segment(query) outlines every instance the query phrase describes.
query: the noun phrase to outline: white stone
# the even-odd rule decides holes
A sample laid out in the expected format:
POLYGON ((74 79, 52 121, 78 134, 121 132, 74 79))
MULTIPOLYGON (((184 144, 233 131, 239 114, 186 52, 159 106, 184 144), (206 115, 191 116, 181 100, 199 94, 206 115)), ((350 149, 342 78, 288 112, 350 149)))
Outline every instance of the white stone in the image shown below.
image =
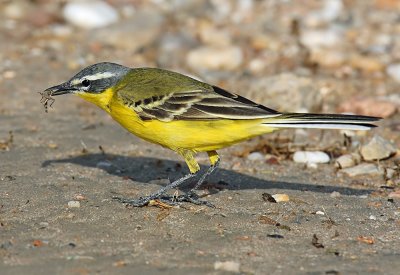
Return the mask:
POLYGON ((325 213, 324 212, 319 210, 320 211, 316 211, 316 214, 319 215, 325 215, 325 213))
POLYGON ((259 73, 263 71, 267 66, 268 65, 263 59, 259 58, 254 58, 256 59, 252 59, 249 63, 249 69, 254 73, 259 73))
POLYGON ((326 0, 322 2, 324 4, 321 10, 311 12, 305 19, 305 25, 313 27, 318 26, 324 23, 330 22, 334 20, 339 17, 344 7, 344 6, 341 0, 326 0))
POLYGON ((400 63, 394 63, 396 64, 392 64, 387 67, 386 72, 389 76, 395 80, 395 81, 400 82, 400 63))
POLYGON ((328 48, 333 47, 339 44, 343 41, 343 35, 336 30, 307 30, 302 33, 301 38, 301 42, 307 47, 313 49, 322 47, 326 47, 328 48))
POLYGON ((259 152, 254 152, 250 153, 247 157, 247 159, 248 159, 252 161, 256 161, 263 160, 265 159, 264 155, 259 152))
POLYGON ((23 1, 9 1, 10 3, 4 6, 3 9, 3 13, 5 16, 5 17, 13 19, 20 19, 24 17, 29 10, 29 7, 27 3, 23 1))
POLYGON ((336 191, 333 191, 330 195, 331 198, 337 198, 341 196, 341 193, 336 191))
POLYGON ((396 172, 396 170, 391 168, 386 168, 386 178, 388 179, 392 179, 396 172))
POLYGON ((57 24, 50 26, 51 29, 53 34, 56 36, 61 37, 67 37, 73 34, 73 27, 69 25, 66 25, 57 24))
POLYGON ((318 164, 317 163, 307 162, 307 168, 312 169, 317 169, 318 168, 318 164))
POLYGON ((193 69, 198 71, 207 70, 233 70, 237 68, 242 64, 243 60, 243 55, 242 50, 238 47, 234 46, 218 47, 200 47, 189 52, 186 59, 189 66, 193 69))
POLYGON ((293 160, 298 163, 328 163, 330 160, 330 156, 325 153, 321 151, 297 151, 293 156, 293 160))
POLYGON ((80 206, 80 202, 78 201, 69 201, 68 204, 68 208, 79 208, 80 206))
POLYGON ((366 160, 379 160, 387 158, 393 155, 397 152, 397 150, 394 144, 388 141, 377 135, 375 135, 368 144, 365 145, 361 147, 361 153, 362 157, 366 160))
POLYGON ((77 2, 68 2, 65 6, 63 10, 63 15, 66 21, 78 27, 88 29, 98 28, 107 26, 114 23, 118 21, 119 17, 118 12, 110 5, 103 1, 81 1, 77 2))
POLYGON ((222 262, 218 261, 214 263, 214 269, 216 270, 220 270, 229 272, 238 273, 240 272, 240 263, 232 261, 228 261, 222 262))
POLYGON ((369 218, 371 220, 376 220, 377 219, 376 216, 372 215, 370 215, 369 218))

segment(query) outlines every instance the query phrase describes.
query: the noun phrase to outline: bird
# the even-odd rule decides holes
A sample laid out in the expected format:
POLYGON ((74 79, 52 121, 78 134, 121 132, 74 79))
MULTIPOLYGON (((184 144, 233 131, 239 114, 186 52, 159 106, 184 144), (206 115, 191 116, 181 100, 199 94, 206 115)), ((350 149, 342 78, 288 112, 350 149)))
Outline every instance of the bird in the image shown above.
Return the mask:
POLYGON ((147 67, 133 68, 110 62, 101 62, 84 68, 69 80, 40 92, 47 112, 47 104, 54 104, 53 96, 68 94, 74 94, 100 107, 129 132, 143 139, 174 151, 183 158, 189 169, 189 173, 149 195, 136 198, 113 197, 119 201, 135 207, 147 206, 151 201, 159 200, 172 204, 184 202, 213 207, 214 205, 205 200, 201 200, 195 192, 212 172, 218 167, 220 160, 217 150, 221 149, 258 136, 286 128, 301 128, 367 130, 377 126, 373 123, 379 121, 379 117, 342 114, 283 113, 254 102, 242 96, 182 74, 164 69, 147 67), (201 176, 190 191, 180 196, 166 196, 169 190, 177 188, 183 183, 199 174, 200 167, 194 156, 201 152, 206 152, 211 165, 201 176))

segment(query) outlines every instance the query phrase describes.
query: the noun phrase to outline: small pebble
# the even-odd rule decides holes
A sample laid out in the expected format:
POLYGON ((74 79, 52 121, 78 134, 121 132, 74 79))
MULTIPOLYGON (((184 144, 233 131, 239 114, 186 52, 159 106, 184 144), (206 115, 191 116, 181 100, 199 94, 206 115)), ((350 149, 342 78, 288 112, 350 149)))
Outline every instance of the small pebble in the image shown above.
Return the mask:
POLYGON ((312 169, 317 169, 318 168, 318 164, 316 163, 309 163, 308 161, 307 166, 307 168, 312 169))
POLYGON ((247 157, 247 159, 248 159, 252 161, 264 160, 264 155, 259 152, 254 152, 250 153, 247 157))
POLYGON ((118 21, 119 17, 118 12, 110 5, 103 1, 75 1, 73 2, 68 2, 64 7, 63 11, 63 15, 66 21, 78 27, 89 29, 104 27, 114 23, 118 21))
POLYGON ((14 71, 8 70, 3 73, 3 77, 6 79, 12 79, 16 77, 16 72, 14 71))
POLYGON ((387 158, 393 155, 397 152, 397 150, 394 144, 388 141, 377 135, 375 135, 369 143, 361 147, 361 154, 364 159, 368 161, 373 160, 379 160, 387 158))
POLYGON ((59 146, 55 143, 51 142, 47 144, 48 148, 53 149, 57 149, 58 147, 59 146))
POLYGON ((255 73, 259 73, 263 71, 267 66, 266 62, 263 60, 259 58, 255 58, 249 62, 249 68, 251 72, 255 73))
POLYGON ((301 38, 301 42, 307 47, 313 49, 323 47, 329 48, 334 46, 340 44, 343 39, 342 34, 336 30, 332 29, 330 30, 308 30, 302 31, 301 38))
POLYGON ((398 191, 394 191, 390 193, 389 193, 388 197, 391 198, 395 198, 399 199, 400 197, 400 190, 396 190, 398 191))
POLYGON ((79 208, 80 206, 80 202, 78 201, 69 201, 68 204, 68 208, 79 208))
POLYGON ((44 245, 44 242, 40 240, 34 240, 32 243, 34 247, 40 247, 44 245))
POLYGON ((336 167, 341 168, 341 169, 355 166, 357 164, 352 154, 346 154, 337 158, 335 164, 336 167))
POLYGON ((353 55, 350 59, 350 63, 353 68, 363 71, 367 73, 373 73, 380 72, 384 70, 384 65, 379 59, 362 55, 353 55))
POLYGON ((353 177, 361 175, 368 175, 372 176, 377 175, 383 175, 383 171, 380 169, 375 165, 371 163, 364 163, 353 167, 347 168, 340 170, 340 173, 342 173, 346 174, 351 177, 353 177))
POLYGON ((288 195, 286 194, 275 194, 271 196, 275 199, 276 202, 286 202, 290 200, 288 195))
POLYGON ((335 20, 336 19, 341 15, 345 6, 344 5, 342 1, 343 0, 324 0, 326 1, 322 1, 322 8, 319 10, 311 12, 310 14, 305 17, 304 22, 305 20, 305 25, 311 27, 318 27, 335 20))
POLYGON ((316 63, 320 66, 322 67, 333 68, 337 68, 341 66, 346 62, 347 58, 346 54, 340 51, 336 51, 331 49, 326 49, 320 48, 322 49, 313 50, 311 57, 311 61, 316 63))
POLYGON ((81 200, 85 200, 86 198, 84 195, 80 194, 76 194, 75 197, 76 200, 80 201, 81 200))
POLYGON ((330 160, 330 156, 325 153, 321 151, 297 151, 293 156, 293 160, 298 163, 328 163, 330 160))
POLYGON ((330 195, 331 198, 337 198, 341 196, 341 193, 336 191, 333 191, 330 195))
POLYGON ((16 19, 20 19, 29 14, 29 7, 28 2, 22 1, 9 1, 8 5, 4 5, 5 1, 3 4, 2 11, 3 15, 7 18, 16 19))
POLYGON ((370 215, 369 218, 371 220, 376 220, 377 219, 375 215, 370 215))
POLYGON ((394 176, 396 172, 396 171, 395 169, 387 168, 386 171, 386 178, 388 179, 392 179, 394 176))
POLYGON ((50 28, 52 32, 52 34, 58 37, 67 37, 73 34, 73 29, 71 26, 67 25, 53 24, 50 28))
POLYGON ((218 261, 214 263, 214 269, 216 270, 220 270, 229 272, 238 273, 240 272, 240 263, 232 261, 228 261, 222 262, 218 261))
POLYGON ((395 80, 395 81, 400 82, 400 63, 390 64, 386 69, 386 72, 389 76, 395 80))
POLYGON ((39 223, 40 227, 45 228, 49 226, 49 223, 47 222, 41 222, 39 223))
POLYGON ((325 213, 324 212, 319 210, 318 212, 317 210, 315 214, 320 215, 325 215, 325 213))

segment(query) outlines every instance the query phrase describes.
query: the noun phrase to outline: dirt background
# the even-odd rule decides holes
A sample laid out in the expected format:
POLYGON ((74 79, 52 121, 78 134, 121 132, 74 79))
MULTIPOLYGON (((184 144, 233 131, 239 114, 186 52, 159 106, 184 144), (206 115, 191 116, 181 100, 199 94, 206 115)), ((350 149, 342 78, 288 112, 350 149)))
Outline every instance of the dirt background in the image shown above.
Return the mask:
MULTIPOLYGON (((249 274, 398 274, 400 263, 399 153, 384 160, 371 162, 379 171, 351 177, 335 166, 335 159, 344 153, 355 153, 376 134, 399 147, 400 17, 400 6, 397 0, 355 1, 136 1, 111 0, 107 2, 119 17, 111 26, 84 29, 63 15, 67 1, 2 1, 0 7, 0 274, 221 274, 232 272, 249 274), (216 205, 216 209, 186 204, 172 208, 152 206, 132 209, 112 200, 112 196, 135 197, 155 191, 168 180, 176 179, 187 172, 185 165, 174 153, 141 140, 128 133, 97 108, 73 96, 58 97, 49 112, 45 114, 38 92, 68 79, 83 67, 100 61, 111 61, 134 67, 147 66, 167 68, 192 75, 282 111, 353 112, 386 117, 375 130, 345 138, 341 131, 286 131, 258 138, 221 151, 221 168, 209 178, 199 194, 216 205), (329 154, 332 161, 315 167, 293 162, 292 155, 296 150, 319 150, 329 154), (290 201, 274 203, 263 200, 263 193, 289 195, 290 201)), ((206 169, 206 156, 200 155, 199 160, 206 169)))

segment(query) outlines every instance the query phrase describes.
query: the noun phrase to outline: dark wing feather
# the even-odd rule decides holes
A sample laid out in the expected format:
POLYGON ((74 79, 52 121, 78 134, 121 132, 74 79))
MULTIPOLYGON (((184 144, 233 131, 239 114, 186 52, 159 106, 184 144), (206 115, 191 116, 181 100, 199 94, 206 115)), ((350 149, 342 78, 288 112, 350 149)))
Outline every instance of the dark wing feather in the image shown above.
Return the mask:
POLYGON ((229 119, 233 120, 254 119, 272 117, 280 115, 280 113, 276 111, 255 103, 245 98, 240 96, 180 74, 164 70, 148 68, 139 68, 131 71, 127 77, 127 81, 123 80, 121 85, 116 89, 119 97, 123 103, 131 108, 144 120, 150 120, 157 119, 162 121, 183 120, 208 120, 229 119))
MULTIPOLYGON (((253 119, 271 117, 279 115, 280 113, 253 102, 243 97, 229 93, 221 88, 213 87, 213 91, 197 91, 178 93, 173 94, 161 104, 157 106, 152 106, 151 110, 160 110, 164 112, 168 112, 170 116, 163 116, 158 119, 162 120, 206 120, 229 119, 235 120, 240 119, 253 119)), ((146 107, 142 108, 145 114, 138 114, 144 119, 153 119, 153 116, 149 117, 147 114, 146 107)))

